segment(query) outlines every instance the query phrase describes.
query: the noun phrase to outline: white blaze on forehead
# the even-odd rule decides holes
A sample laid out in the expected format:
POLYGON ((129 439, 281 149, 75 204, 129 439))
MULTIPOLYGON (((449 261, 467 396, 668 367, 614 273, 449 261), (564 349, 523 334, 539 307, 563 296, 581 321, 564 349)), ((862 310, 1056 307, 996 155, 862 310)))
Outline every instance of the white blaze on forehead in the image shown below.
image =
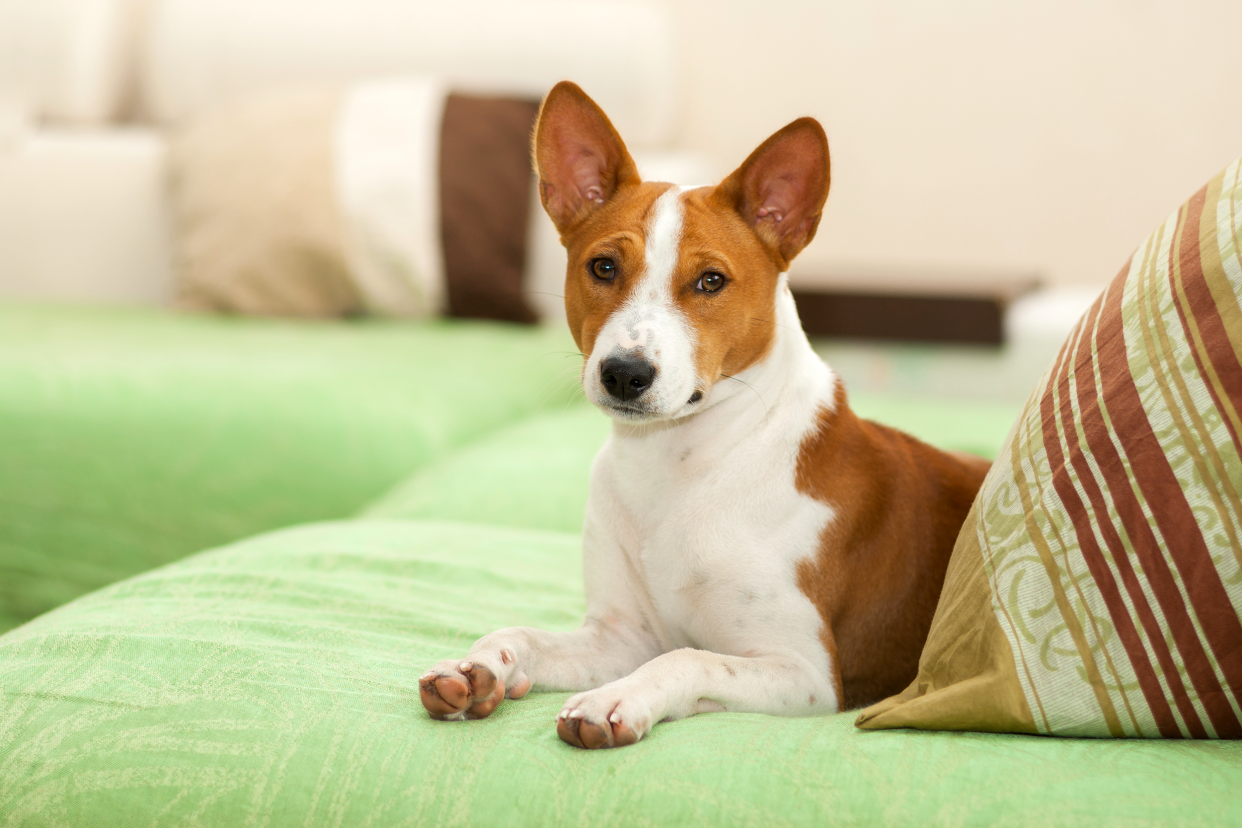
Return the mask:
POLYGON ((602 332, 611 350, 641 349, 646 357, 657 364, 657 373, 667 366, 660 365, 664 342, 687 325, 673 301, 671 281, 677 265, 682 237, 683 207, 680 188, 674 186, 662 194, 654 203, 647 221, 644 257, 638 281, 624 304, 616 310, 602 332))
POLYGON ((655 381, 642 401, 654 415, 672 416, 682 411, 697 385, 693 331, 674 301, 672 280, 677 267, 681 247, 685 188, 673 186, 656 199, 647 222, 644 256, 637 282, 624 304, 613 313, 599 333, 586 368, 588 398, 595 402, 608 403, 607 394, 597 381, 600 363, 609 357, 638 352, 656 367, 655 381))
POLYGON ((648 224, 645 253, 646 271, 635 297, 640 301, 671 301, 670 279, 677 264, 682 236, 683 208, 681 188, 674 186, 659 197, 655 203, 648 224))

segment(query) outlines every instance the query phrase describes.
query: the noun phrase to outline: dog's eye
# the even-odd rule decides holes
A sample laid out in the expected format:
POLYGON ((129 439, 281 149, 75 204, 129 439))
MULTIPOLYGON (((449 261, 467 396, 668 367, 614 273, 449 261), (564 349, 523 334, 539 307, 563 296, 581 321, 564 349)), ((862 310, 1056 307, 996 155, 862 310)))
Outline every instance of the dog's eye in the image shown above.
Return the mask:
POLYGON ((717 292, 725 283, 725 277, 721 274, 717 272, 707 272, 702 275, 696 286, 699 290, 706 292, 717 292))
POLYGON ((616 273, 616 266, 614 261, 609 258, 595 258, 589 262, 589 270, 596 278, 607 281, 613 279, 616 273))

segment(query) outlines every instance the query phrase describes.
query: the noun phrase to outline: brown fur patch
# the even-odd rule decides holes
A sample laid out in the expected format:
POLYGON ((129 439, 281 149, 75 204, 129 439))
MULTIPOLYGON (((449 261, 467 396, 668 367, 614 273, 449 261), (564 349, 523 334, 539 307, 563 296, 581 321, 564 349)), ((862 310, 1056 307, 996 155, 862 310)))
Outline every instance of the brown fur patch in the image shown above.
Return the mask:
POLYGON ((771 348, 775 335, 775 293, 779 270, 771 254, 741 215, 724 203, 719 188, 702 188, 687 193, 684 199, 683 235, 678 267, 680 275, 674 283, 677 304, 695 332, 697 341, 696 368, 699 376, 713 384, 724 374, 733 375, 762 360, 771 348), (710 271, 721 273, 726 279, 725 286, 715 293, 704 293, 695 287, 704 274, 710 271))
POLYGON ((818 429, 802 443, 795 485, 803 493, 833 507, 835 515, 821 537, 818 555, 797 565, 797 583, 818 609, 824 624, 820 635, 839 672, 841 708, 862 706, 903 690, 914 677, 956 537, 990 465, 987 460, 950 455, 899 431, 857 417, 848 406, 843 387, 838 382, 834 411, 822 411, 818 429))

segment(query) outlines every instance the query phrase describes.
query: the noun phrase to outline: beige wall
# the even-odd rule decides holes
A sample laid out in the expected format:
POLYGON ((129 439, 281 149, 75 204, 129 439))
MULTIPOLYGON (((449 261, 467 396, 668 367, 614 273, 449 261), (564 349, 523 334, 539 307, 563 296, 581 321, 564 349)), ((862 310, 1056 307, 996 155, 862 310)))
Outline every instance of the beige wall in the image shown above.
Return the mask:
POLYGON ((1216 171, 1242 152, 1242 3, 1237 0, 1097 0, 1093 2, 992 2, 896 0, 881 3, 804 0, 657 0, 672 13, 681 50, 685 104, 678 130, 679 147, 705 152, 726 173, 768 134, 799 115, 812 114, 825 125, 833 152, 833 189, 819 236, 794 267, 794 274, 876 275, 1038 273, 1054 284, 1104 281, 1115 273, 1145 234, 1216 171))

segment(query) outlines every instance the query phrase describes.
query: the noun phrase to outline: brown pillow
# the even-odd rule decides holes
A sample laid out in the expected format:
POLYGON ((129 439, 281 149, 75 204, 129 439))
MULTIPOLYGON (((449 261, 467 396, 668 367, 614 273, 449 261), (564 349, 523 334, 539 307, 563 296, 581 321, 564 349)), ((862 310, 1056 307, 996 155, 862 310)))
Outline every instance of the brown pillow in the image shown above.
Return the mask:
POLYGON ((1078 324, 1031 398, 991 471, 958 538, 915 681, 904 692, 863 710, 858 727, 1004 731, 1080 736, 1242 738, 1242 256, 1242 163, 1240 158, 1196 194, 1151 235, 1078 324))
MULTIPOLYGON (((189 308, 281 316, 334 317, 370 312, 393 316, 416 316, 437 313, 532 323, 536 318, 523 296, 527 230, 533 183, 529 160, 529 136, 539 105, 533 101, 448 94, 429 105, 435 134, 426 192, 396 193, 397 199, 426 198, 434 231, 413 237, 414 250, 383 246, 385 227, 370 226, 371 216, 355 210, 342 182, 342 153, 349 151, 340 127, 353 88, 283 91, 231 102, 205 113, 177 133, 171 147, 170 180, 179 268, 178 304, 189 308)), ((380 192, 381 201, 395 194, 380 192)))
POLYGON ((444 263, 447 279, 449 313, 456 316, 527 322, 537 321, 523 296, 523 269, 526 259, 527 229, 534 181, 530 158, 531 133, 538 110, 538 102, 509 99, 449 95, 445 106, 440 147, 440 202, 444 263))

